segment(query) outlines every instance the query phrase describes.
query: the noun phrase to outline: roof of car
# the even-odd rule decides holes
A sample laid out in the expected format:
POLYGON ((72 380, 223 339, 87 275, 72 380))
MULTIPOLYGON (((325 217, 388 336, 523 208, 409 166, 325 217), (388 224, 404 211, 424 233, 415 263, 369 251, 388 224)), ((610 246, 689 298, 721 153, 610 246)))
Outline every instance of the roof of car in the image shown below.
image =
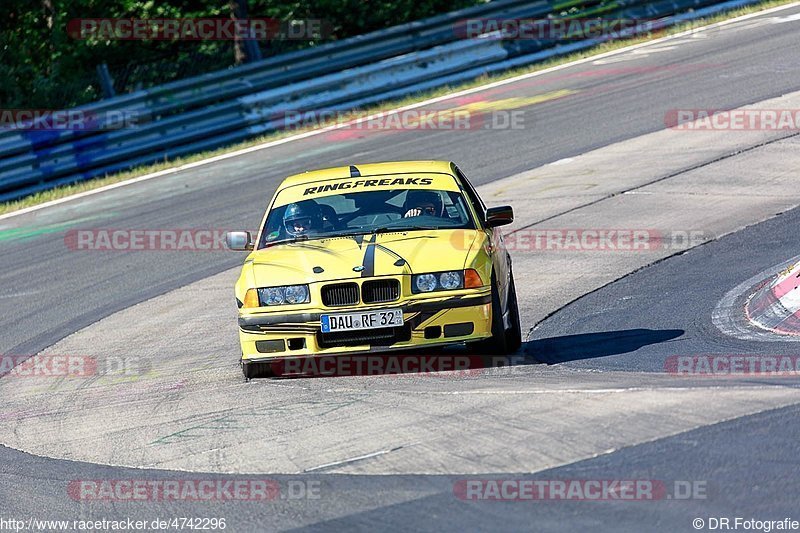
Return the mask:
POLYGON ((454 174, 451 167, 452 163, 448 161, 431 161, 406 161, 360 164, 309 171, 288 177, 281 183, 281 188, 315 182, 337 179, 349 179, 357 176, 364 177, 384 175, 435 173, 454 174))

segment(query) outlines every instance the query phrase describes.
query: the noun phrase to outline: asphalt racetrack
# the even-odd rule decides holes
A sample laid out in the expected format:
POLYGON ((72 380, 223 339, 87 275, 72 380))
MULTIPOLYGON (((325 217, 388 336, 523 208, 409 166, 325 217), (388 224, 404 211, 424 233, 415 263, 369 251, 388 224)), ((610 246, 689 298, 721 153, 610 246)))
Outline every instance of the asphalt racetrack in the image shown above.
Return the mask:
POLYGON ((800 6, 791 7, 431 104, 432 110, 490 102, 495 110, 524 112, 524 127, 401 131, 331 131, 0 220, 0 354, 75 353, 146 361, 152 372, 132 382, 0 378, 0 518, 75 520, 225 518, 229 531, 306 529, 491 530, 711 530, 720 519, 800 520, 800 437, 798 375, 689 375, 674 371, 684 358, 799 358, 796 337, 764 339, 738 312, 749 286, 720 312, 721 300, 748 279, 767 280, 800 254, 800 189, 796 186, 800 149, 797 131, 724 131, 703 133, 666 129, 665 119, 679 109, 800 108, 800 6), (114 228, 255 229, 272 192, 283 177, 303 170, 360 163, 412 159, 456 160, 490 205, 511 203, 517 215, 514 233, 560 228, 657 228, 663 236, 701 235, 693 244, 633 252, 512 249, 526 341, 507 367, 463 375, 364 376, 244 382, 239 371, 232 284, 244 256, 232 252, 78 251, 64 241, 71 230, 114 228), (277 489, 269 499, 167 500, 81 497, 81 481, 129 480, 188 483, 238 481, 277 489), (513 491, 527 484, 577 483, 580 490, 603 480, 639 481, 638 497, 577 497, 530 501, 513 491), (721 312, 739 322, 745 334, 731 337, 717 325, 721 312), (505 487, 506 497, 494 498, 487 487, 505 487))

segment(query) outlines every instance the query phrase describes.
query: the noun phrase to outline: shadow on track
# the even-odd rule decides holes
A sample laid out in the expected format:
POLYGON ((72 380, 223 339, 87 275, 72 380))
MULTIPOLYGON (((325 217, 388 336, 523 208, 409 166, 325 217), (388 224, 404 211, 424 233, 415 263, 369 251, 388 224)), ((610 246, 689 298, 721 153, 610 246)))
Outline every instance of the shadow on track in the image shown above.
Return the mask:
POLYGON ((477 354, 460 347, 440 349, 429 349, 424 352, 377 353, 289 357, 276 358, 274 362, 264 363, 260 377, 270 377, 278 379, 351 377, 356 376, 380 376, 402 374, 436 374, 453 370, 471 375, 492 367, 540 364, 555 364, 584 359, 598 358, 631 352, 648 345, 669 341, 684 334, 684 330, 675 329, 667 330, 632 329, 625 330, 554 337, 524 342, 522 348, 514 355, 505 356, 477 354))
POLYGON ((632 352, 645 346, 669 341, 679 337, 684 334, 684 330, 676 329, 659 330, 645 329, 630 329, 613 331, 562 336, 528 341, 525 346, 524 353, 538 362, 549 364, 555 364, 578 360, 598 358, 632 352))

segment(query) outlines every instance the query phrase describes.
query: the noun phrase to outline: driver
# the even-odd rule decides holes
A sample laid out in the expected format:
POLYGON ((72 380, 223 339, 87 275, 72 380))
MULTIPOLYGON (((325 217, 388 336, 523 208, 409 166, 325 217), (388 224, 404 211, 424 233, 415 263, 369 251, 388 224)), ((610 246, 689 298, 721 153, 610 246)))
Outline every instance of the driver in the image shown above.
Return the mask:
POLYGON ((288 236, 297 237, 307 235, 312 232, 317 232, 322 229, 323 219, 322 213, 319 205, 315 202, 310 200, 288 205, 284 214, 283 225, 288 236))
POLYGON ((444 206, 440 195, 438 192, 422 190, 409 190, 404 205, 405 212, 404 218, 420 216, 431 216, 442 217, 444 214, 444 206))

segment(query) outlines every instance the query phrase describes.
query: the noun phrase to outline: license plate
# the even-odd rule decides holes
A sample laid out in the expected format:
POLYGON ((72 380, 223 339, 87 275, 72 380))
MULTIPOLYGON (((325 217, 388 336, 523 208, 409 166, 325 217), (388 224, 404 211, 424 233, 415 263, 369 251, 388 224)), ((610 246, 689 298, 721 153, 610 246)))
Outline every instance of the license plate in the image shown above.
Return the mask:
POLYGON ((383 310, 321 315, 321 332, 326 333, 341 331, 348 331, 399 326, 403 326, 403 314, 402 309, 387 309, 383 310))

